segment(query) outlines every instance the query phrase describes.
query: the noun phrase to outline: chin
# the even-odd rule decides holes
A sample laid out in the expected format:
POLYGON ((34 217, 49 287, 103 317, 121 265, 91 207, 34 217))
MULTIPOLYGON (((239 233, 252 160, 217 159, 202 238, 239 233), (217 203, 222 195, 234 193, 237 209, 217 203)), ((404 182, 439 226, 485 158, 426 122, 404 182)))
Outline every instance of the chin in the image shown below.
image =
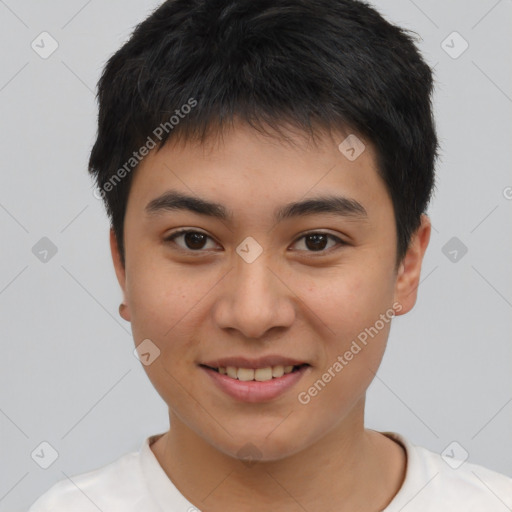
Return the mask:
POLYGON ((250 432, 246 432, 242 435, 231 438, 224 439, 223 442, 209 442, 213 447, 219 451, 229 456, 246 463, 249 467, 256 462, 269 462, 282 460, 294 455, 306 448, 314 442, 311 438, 306 439, 301 435, 296 435, 288 429, 283 429, 281 433, 273 432, 268 429, 261 429, 258 431, 250 432), (270 435, 266 433, 271 431, 270 435))

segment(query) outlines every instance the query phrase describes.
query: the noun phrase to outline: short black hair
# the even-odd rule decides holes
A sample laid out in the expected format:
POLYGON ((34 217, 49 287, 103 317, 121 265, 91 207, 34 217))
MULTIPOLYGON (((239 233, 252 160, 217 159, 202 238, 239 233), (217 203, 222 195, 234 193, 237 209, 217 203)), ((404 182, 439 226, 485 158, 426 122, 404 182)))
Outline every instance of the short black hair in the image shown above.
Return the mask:
POLYGON ((378 169, 393 202, 397 236, 396 269, 405 255, 412 235, 419 226, 432 195, 438 146, 432 109, 433 71, 425 62, 415 44, 414 33, 389 23, 368 3, 357 0, 167 0, 134 29, 129 39, 107 62, 98 83, 98 133, 89 158, 89 169, 104 201, 124 264, 123 224, 131 180, 142 155, 155 146, 157 152, 169 138, 201 141, 239 120, 267 134, 267 126, 280 135, 285 124, 313 137, 324 130, 358 134, 372 143, 376 151, 378 169))

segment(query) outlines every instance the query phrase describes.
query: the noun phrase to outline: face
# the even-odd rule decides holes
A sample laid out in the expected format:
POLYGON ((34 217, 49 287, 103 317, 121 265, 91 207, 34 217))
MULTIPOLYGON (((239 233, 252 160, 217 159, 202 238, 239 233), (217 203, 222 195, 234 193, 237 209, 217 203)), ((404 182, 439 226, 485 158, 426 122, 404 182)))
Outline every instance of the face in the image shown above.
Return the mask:
POLYGON ((205 144, 171 142, 142 161, 132 180, 124 226, 126 264, 122 267, 112 231, 111 244, 116 272, 128 305, 123 317, 131 322, 135 345, 145 342, 147 376, 170 409, 171 427, 184 428, 221 452, 235 456, 251 442, 263 460, 275 460, 294 454, 338 432, 361 427, 364 397, 383 356, 393 315, 407 312, 414 306, 422 259, 431 231, 426 215, 399 270, 395 273, 396 235, 392 202, 375 166, 375 154, 368 140, 361 156, 351 161, 337 147, 347 136, 324 137, 316 146, 294 135, 295 146, 267 137, 242 124, 217 139, 205 144))

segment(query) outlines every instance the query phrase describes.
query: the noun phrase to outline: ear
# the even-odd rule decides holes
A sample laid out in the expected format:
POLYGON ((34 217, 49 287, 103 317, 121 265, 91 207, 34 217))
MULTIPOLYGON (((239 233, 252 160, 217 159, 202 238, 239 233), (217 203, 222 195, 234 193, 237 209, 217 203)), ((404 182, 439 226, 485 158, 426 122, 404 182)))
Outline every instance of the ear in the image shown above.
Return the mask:
POLYGON ((127 321, 131 321, 131 316, 129 312, 129 307, 126 303, 126 275, 125 268, 122 262, 120 253, 116 237, 113 229, 111 227, 110 232, 110 245, 113 262, 116 275, 119 284, 122 290, 123 294, 123 302, 127 305, 120 309, 120 314, 123 319, 127 321))
POLYGON ((407 313, 412 309, 416 302, 422 264, 424 255, 430 239, 431 229, 431 222, 427 215, 421 214, 421 224, 412 237, 410 242, 409 247, 403 260, 399 267, 395 285, 395 301, 401 304, 401 309, 397 308, 396 312, 397 316, 407 313))

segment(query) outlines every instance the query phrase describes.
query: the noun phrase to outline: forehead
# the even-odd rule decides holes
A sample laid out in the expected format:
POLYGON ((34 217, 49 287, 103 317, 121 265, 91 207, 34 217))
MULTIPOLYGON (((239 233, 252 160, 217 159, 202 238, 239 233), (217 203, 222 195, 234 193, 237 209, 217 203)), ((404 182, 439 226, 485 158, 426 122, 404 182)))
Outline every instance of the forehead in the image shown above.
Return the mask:
POLYGON ((362 205, 369 215, 378 213, 379 207, 390 206, 388 194, 383 182, 377 171, 376 154, 371 143, 359 136, 343 132, 318 135, 315 141, 290 131, 286 133, 288 140, 261 133, 248 125, 239 124, 217 136, 211 138, 202 143, 196 141, 170 140, 157 152, 153 149, 138 166, 132 182, 129 201, 138 211, 147 210, 148 204, 167 190, 174 190, 225 205, 229 215, 252 208, 254 215, 268 210, 271 204, 278 206, 303 199, 337 193, 362 205))

